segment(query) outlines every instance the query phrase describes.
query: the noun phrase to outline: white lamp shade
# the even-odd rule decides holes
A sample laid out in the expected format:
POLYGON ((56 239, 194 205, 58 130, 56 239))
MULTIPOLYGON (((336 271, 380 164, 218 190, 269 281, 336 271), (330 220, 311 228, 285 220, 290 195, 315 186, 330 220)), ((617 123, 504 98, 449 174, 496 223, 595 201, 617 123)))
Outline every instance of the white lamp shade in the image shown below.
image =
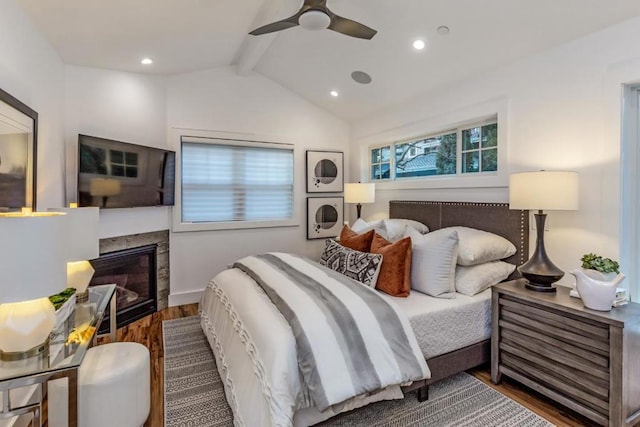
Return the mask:
POLYGON ((375 183, 346 183, 344 190, 344 198, 346 203, 371 203, 375 202, 375 183))
POLYGON ((509 192, 509 203, 511 209, 556 210, 577 210, 579 206, 579 181, 577 172, 565 171, 537 171, 531 172, 518 173, 510 175, 509 192))
POLYGON ((66 260, 70 262, 91 260, 99 256, 99 207, 82 207, 80 208, 49 208, 50 211, 62 212, 66 213, 66 226, 67 230, 65 238, 65 244, 67 248, 67 256, 66 260))
POLYGON ((326 29, 330 25, 331 21, 330 17, 325 13, 321 11, 315 10, 309 10, 301 15, 298 20, 300 26, 305 29, 314 31, 326 29))
POLYGON ((0 304, 27 301, 52 295, 64 289, 66 284, 65 213, 34 213, 29 215, 15 214, 0 214, 0 234, 2 241, 0 245, 0 304))

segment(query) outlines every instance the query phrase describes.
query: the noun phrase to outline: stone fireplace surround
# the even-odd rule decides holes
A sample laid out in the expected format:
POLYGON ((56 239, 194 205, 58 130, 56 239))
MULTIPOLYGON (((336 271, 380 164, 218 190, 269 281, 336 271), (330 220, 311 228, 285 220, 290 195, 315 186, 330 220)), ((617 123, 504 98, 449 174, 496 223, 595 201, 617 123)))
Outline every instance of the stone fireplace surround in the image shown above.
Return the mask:
POLYGON ((157 301, 157 310, 160 311, 168 306, 168 298, 170 289, 169 272, 169 230, 161 230, 159 231, 119 236, 100 239, 99 250, 101 255, 112 252, 126 249, 130 249, 153 244, 157 244, 156 259, 157 301))

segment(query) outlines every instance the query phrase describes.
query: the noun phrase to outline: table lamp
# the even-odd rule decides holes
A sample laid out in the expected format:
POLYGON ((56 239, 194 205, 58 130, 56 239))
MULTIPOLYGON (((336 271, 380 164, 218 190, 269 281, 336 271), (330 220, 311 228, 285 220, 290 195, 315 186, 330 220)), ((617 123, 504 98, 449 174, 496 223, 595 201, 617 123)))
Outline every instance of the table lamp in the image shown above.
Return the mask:
POLYGON ((0 213, 0 234, 2 241, 0 248, 0 360, 17 360, 33 356, 46 350, 48 338, 56 323, 55 310, 48 297, 59 292, 65 288, 66 278, 65 242, 65 213, 0 213))
POLYGON ((78 208, 76 203, 72 203, 69 208, 49 208, 50 211, 62 212, 66 213, 67 233, 65 237, 67 245, 67 287, 76 288, 76 302, 81 303, 87 301, 88 295, 87 289, 95 271, 88 260, 99 258, 99 207, 84 207, 78 208))
POLYGON ((375 202, 375 183, 345 183, 344 193, 345 203, 349 203, 351 204, 356 203, 357 213, 357 218, 361 218, 361 213, 362 203, 371 203, 375 202))
POLYGON ((546 218, 545 210, 577 210, 579 205, 578 200, 578 173, 568 171, 536 171, 532 172, 517 173, 510 175, 509 190, 509 201, 510 209, 524 209, 539 210, 534 214, 537 234, 535 251, 527 262, 518 268, 523 277, 527 279, 526 288, 541 292, 556 292, 554 284, 564 276, 564 272, 554 265, 547 255, 544 244, 544 230, 546 218))

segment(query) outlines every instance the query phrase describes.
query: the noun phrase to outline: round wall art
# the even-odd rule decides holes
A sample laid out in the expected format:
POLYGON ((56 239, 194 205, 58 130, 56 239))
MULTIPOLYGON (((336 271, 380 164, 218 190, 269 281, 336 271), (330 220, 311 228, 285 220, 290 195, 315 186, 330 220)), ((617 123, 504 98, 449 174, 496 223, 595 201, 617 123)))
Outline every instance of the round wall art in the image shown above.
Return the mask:
POLYGON ((317 151, 307 150, 306 157, 307 192, 311 193, 330 192, 343 192, 343 153, 330 151, 317 151))
POLYGON ((318 239, 338 236, 341 230, 343 222, 343 197, 309 197, 307 200, 307 239, 318 239))
POLYGON ((317 188, 321 184, 328 185, 335 181, 338 175, 338 169, 336 164, 334 161, 327 159, 323 159, 317 163, 314 169, 314 174, 315 184, 317 188))

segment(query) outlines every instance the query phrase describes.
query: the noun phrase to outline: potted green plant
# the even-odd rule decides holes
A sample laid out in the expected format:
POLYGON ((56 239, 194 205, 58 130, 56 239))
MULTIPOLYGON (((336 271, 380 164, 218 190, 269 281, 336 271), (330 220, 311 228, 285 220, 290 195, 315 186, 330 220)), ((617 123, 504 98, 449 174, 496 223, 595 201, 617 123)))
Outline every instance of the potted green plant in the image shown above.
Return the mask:
POLYGON ((609 311, 615 298, 617 286, 625 277, 619 270, 619 263, 609 258, 605 258, 596 254, 590 253, 584 255, 581 259, 582 264, 580 269, 573 270, 570 274, 574 275, 576 279, 576 288, 585 306, 592 309, 602 311, 609 311))
POLYGON ((581 267, 586 270, 592 270, 587 273, 595 279, 609 281, 613 279, 616 275, 620 273, 619 268, 619 264, 617 261, 597 255, 593 253, 582 255, 581 261, 582 263, 581 267), (599 272, 600 274, 594 273, 595 272, 599 272))

